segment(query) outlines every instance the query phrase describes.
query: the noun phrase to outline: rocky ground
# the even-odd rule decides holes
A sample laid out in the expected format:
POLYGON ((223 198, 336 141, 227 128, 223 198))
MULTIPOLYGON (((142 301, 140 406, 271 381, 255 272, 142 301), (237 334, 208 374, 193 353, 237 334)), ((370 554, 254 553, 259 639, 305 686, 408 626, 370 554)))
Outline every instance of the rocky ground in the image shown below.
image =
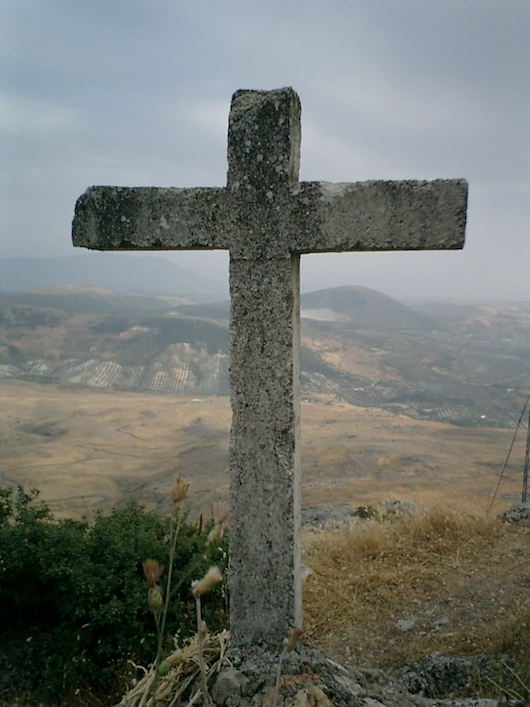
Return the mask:
MULTIPOLYGON (((402 672, 400 681, 381 670, 346 668, 330 658, 322 651, 302 641, 293 651, 284 651, 281 657, 257 646, 245 652, 229 650, 216 676, 212 680, 210 694, 213 704, 219 707, 506 707, 528 707, 529 701, 513 699, 505 701, 475 697, 460 700, 441 697, 425 697, 426 693, 447 695, 458 689, 478 664, 484 675, 494 670, 485 657, 481 661, 460 659, 456 660, 440 654, 428 656, 423 665, 411 666, 402 672)), ((166 707, 170 704, 191 705, 201 697, 200 691, 193 691, 193 687, 182 692, 182 703, 171 698, 178 695, 177 686, 166 700, 157 701, 157 707, 166 707)), ((136 697, 124 697, 117 707, 137 707, 145 704, 137 693, 136 697)))
MULTIPOLYGON (((452 705, 466 707, 498 707, 499 701, 474 698, 460 701, 448 699, 429 699, 411 693, 399 682, 380 670, 358 670, 345 668, 328 657, 322 651, 304 645, 300 650, 287 656, 284 662, 276 702, 275 687, 270 679, 276 673, 277 661, 258 650, 247 656, 245 661, 240 664, 235 656, 233 660, 234 667, 227 668, 220 675, 211 691, 215 704, 230 707, 276 707, 386 707, 439 707, 452 705)), ((440 687, 446 694, 457 671, 444 670, 444 681, 440 680, 440 687)), ((440 664, 440 660, 434 660, 433 665, 440 664)), ((514 707, 517 701, 511 701, 514 707)))

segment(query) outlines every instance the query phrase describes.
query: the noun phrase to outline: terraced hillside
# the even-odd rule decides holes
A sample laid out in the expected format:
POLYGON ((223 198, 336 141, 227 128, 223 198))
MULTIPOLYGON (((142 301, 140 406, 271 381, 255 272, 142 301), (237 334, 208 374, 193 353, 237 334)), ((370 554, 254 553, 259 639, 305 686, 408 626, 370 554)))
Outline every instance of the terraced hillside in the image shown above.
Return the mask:
POLYGON ((209 355, 205 344, 199 342, 195 344, 185 343, 177 343, 170 346, 147 365, 125 366, 112 361, 69 359, 65 361, 55 362, 42 359, 31 360, 21 365, 0 364, 0 378, 39 379, 66 384, 83 385, 96 388, 114 388, 118 390, 131 390, 188 395, 192 394, 208 396, 225 393, 228 375, 228 355, 220 353, 209 355))
POLYGON ((168 393, 183 395, 228 395, 228 336, 226 324, 220 324, 203 319, 177 316, 170 303, 156 297, 116 295, 100 288, 88 287, 38 293, 24 293, 4 296, 2 305, 0 357, 0 377, 42 381, 120 390, 168 393))

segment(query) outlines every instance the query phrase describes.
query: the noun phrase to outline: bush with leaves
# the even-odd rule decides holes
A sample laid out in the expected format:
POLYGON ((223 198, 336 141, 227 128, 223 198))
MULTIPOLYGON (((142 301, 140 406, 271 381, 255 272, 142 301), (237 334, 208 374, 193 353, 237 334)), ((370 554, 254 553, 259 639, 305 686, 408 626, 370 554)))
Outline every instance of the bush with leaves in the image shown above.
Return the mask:
MULTIPOLYGON (((93 520, 55 519, 46 505, 38 500, 38 491, 27 492, 20 487, 15 499, 11 489, 0 489, 0 663, 5 665, 10 644, 25 642, 32 648, 31 666, 17 669, 9 664, 11 681, 23 684, 31 673, 31 686, 55 696, 77 687, 97 686, 107 693, 128 658, 144 664, 151 661, 157 650, 157 639, 151 612, 146 604, 146 586, 141 565, 148 556, 165 564, 168 554, 168 519, 147 512, 135 502, 113 510, 110 515, 96 514, 93 520)), ((183 637, 193 633, 195 625, 195 602, 189 591, 190 581, 203 573, 213 560, 221 566, 226 566, 227 550, 226 536, 213 548, 207 548, 207 532, 202 533, 193 525, 183 522, 175 551, 174 571, 175 581, 183 580, 169 607, 166 626, 166 637, 179 633, 183 637)), ((219 631, 227 622, 226 584, 209 594, 204 610, 210 627, 219 631)))

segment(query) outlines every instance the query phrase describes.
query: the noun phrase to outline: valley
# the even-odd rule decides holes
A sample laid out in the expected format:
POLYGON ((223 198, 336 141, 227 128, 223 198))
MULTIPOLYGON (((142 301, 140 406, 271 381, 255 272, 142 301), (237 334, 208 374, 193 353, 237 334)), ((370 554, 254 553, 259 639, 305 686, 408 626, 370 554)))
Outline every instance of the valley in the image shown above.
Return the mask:
MULTIPOLYGON (((197 519, 200 513, 208 514, 214 498, 228 498, 228 440, 230 421, 229 400, 225 397, 193 397, 100 390, 4 379, 0 388, 1 485, 36 487, 56 515, 78 517, 95 509, 107 511, 134 498, 151 510, 163 511, 169 508, 168 493, 176 475, 181 473, 191 481, 189 501, 192 518, 197 519)), ((360 506, 376 506, 397 501, 422 507, 440 503, 468 512, 483 514, 494 490, 513 435, 513 430, 496 428, 462 428, 439 422, 417 420, 376 408, 356 407, 331 395, 320 394, 302 404, 302 489, 303 517, 306 522, 326 525, 345 518, 360 506)), ((492 512, 497 513, 520 499, 525 436, 519 434, 492 512)))
MULTIPOLYGON (((191 514, 207 513, 214 496, 228 496, 228 437, 230 428, 228 334, 229 302, 195 303, 182 297, 116 294, 97 286, 69 287, 3 295, 0 324, 0 444, 2 485, 37 487, 56 514, 77 516, 95 509, 107 510, 135 498, 152 510, 164 510, 168 503, 167 492, 178 472, 192 480, 191 514)), ((302 296, 302 455, 304 520, 324 524, 341 520, 358 507, 397 501, 423 506, 441 502, 482 514, 494 489, 530 387, 530 305, 427 305, 412 309, 366 287, 341 287, 302 296)), ((519 435, 493 512, 520 499, 525 434, 519 435)))

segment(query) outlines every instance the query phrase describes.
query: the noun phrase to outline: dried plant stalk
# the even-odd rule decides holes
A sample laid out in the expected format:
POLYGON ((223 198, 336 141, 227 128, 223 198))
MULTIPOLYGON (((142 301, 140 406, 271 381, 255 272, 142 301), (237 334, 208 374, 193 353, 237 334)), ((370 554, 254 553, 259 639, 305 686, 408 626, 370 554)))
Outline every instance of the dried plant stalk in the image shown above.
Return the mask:
MULTIPOLYGON (((196 682, 197 690, 188 698, 188 705, 195 704, 203 694, 199 664, 199 657, 198 636, 187 639, 183 645, 166 658, 170 666, 170 672, 165 676, 159 676, 156 692, 156 700, 162 700, 170 707, 175 707, 186 691, 196 682)), ((205 633, 202 638, 202 654, 204 662, 206 680, 210 680, 219 670, 224 657, 230 634, 226 630, 216 635, 205 633)), ((119 707, 145 707, 152 694, 152 688, 155 677, 156 664, 152 664, 148 670, 140 666, 136 666, 145 673, 141 680, 121 699, 119 707)))

